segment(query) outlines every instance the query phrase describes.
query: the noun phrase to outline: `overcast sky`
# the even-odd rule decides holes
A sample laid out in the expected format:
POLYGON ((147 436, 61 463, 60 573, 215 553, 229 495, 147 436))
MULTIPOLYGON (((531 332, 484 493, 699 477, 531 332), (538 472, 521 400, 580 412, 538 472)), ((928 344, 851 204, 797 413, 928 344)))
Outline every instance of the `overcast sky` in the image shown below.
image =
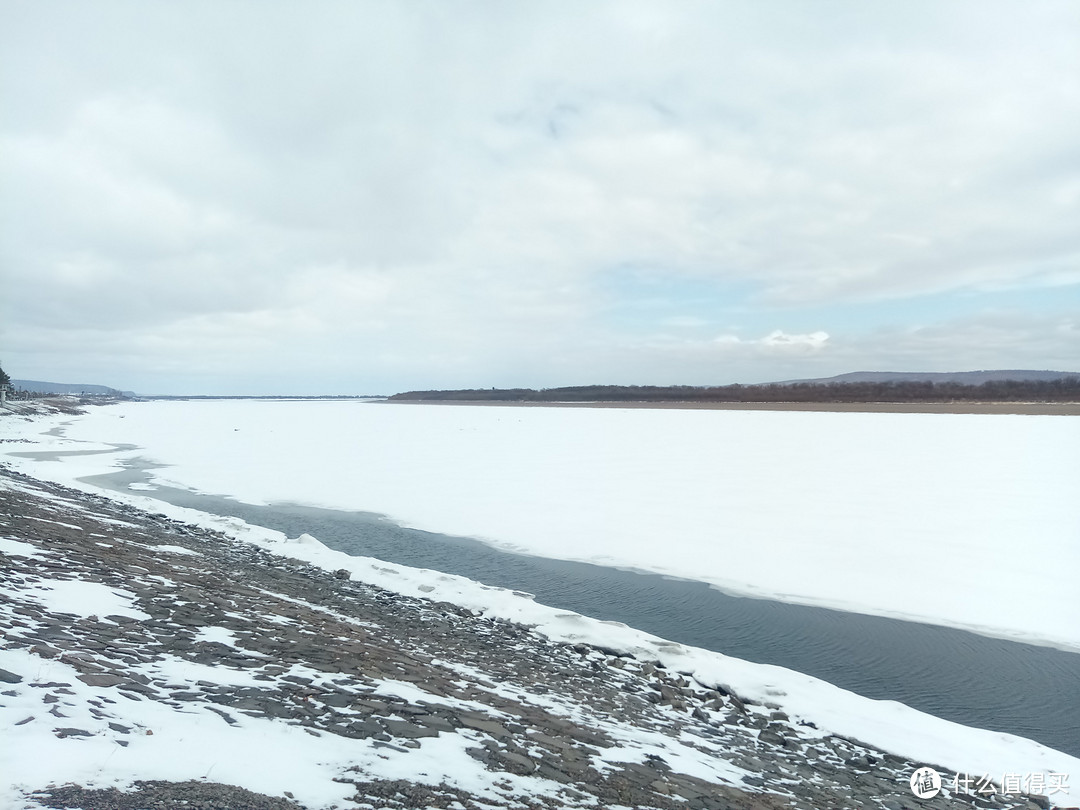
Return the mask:
POLYGON ((76 2, 0 2, 0 363, 12 377, 104 384, 145 393, 385 393, 418 388, 573 385, 593 383, 720 384, 821 376, 857 370, 1080 369, 1080 2, 1036 2, 724 2, 76 2))

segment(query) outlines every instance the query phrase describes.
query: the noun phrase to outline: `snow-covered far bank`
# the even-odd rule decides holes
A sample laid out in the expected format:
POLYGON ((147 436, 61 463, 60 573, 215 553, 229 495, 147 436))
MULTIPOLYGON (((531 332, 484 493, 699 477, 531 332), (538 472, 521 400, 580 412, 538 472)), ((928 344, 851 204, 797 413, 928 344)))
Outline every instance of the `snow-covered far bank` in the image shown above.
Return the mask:
MULTIPOLYGON (((669 671, 687 674, 705 688, 719 687, 786 713, 805 736, 839 734, 908 758, 945 768, 946 782, 955 774, 989 778, 1000 784, 1006 776, 1038 776, 1045 785, 1062 783, 1063 789, 1046 797, 1060 807, 1077 804, 1080 759, 1016 736, 970 728, 929 716, 892 701, 874 701, 837 688, 817 679, 778 667, 753 664, 716 653, 671 642, 616 623, 600 621, 535 603, 528 595, 491 587, 460 577, 351 556, 328 549, 311 536, 293 538, 231 518, 224 518, 172 506, 133 493, 121 499, 185 522, 219 530, 278 555, 312 563, 327 570, 345 569, 353 580, 376 585, 404 595, 458 604, 481 614, 529 625, 550 639, 572 643, 583 642, 665 664, 669 671)), ((289 774, 289 782, 274 781, 275 769, 256 779, 237 772, 238 783, 260 791, 279 792, 299 780, 320 776, 314 763, 336 762, 342 757, 319 743, 315 758, 300 761, 311 773, 281 761, 280 772, 289 774)), ((190 767, 158 758, 138 765, 134 773, 152 773, 162 778, 190 778, 190 767)), ((184 734, 205 734, 208 717, 200 717, 201 726, 171 728, 169 738, 154 739, 157 752, 184 741, 184 734)), ((84 760, 69 764, 78 774, 95 772, 105 752, 87 746, 84 760)), ((265 738, 286 746, 276 756, 309 739, 277 727, 265 738)), ((25 556, 36 552, 32 545, 9 539, 5 552, 25 556)), ((42 760, 31 784, 47 781, 55 771, 42 760)), ((208 677, 207 671, 175 672, 176 683, 208 677)), ((113 589, 109 611, 124 610, 125 593, 113 589)), ((177 558, 170 544, 151 546, 159 556, 177 558)), ((387 765, 374 757, 363 765, 381 774, 387 765)), ((48 582, 49 590, 32 598, 43 603, 53 599, 54 583, 48 582)), ((54 745, 49 736, 26 739, 28 745, 54 745)), ((208 753, 208 763, 230 760, 216 749, 208 753)), ((228 643, 221 631, 203 640, 228 643)), ((103 604, 102 593, 94 593, 95 611, 103 604)), ((147 725, 169 726, 161 717, 147 725)), ((42 663, 28 658, 23 669, 42 663)), ((408 771, 393 772, 394 778, 408 777, 408 771)), ((249 729, 256 735, 264 734, 261 726, 249 729)), ((56 668, 41 677, 57 678, 56 668)))
POLYGON ((286 502, 381 513, 409 527, 478 538, 508 550, 654 572, 706 582, 734 593, 946 625, 997 636, 1080 651, 1080 461, 1080 420, 1063 417, 972 415, 512 408, 308 402, 215 401, 134 403, 95 409, 85 416, 0 426, 46 442, 31 449, 106 450, 119 443, 137 444, 139 451, 67 457, 62 464, 15 460, 26 470, 64 480, 106 471, 123 458, 139 456, 161 464, 157 481, 256 503, 286 502), (39 436, 64 422, 60 435, 39 436))

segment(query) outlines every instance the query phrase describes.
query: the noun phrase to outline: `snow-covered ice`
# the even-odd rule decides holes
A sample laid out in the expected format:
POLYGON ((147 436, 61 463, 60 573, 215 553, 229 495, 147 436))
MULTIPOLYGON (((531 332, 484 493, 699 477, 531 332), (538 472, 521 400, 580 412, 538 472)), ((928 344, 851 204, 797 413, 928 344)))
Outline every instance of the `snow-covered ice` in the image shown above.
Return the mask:
POLYGON ((217 401, 136 403, 98 409, 75 419, 58 417, 29 431, 43 441, 34 450, 98 449, 128 441, 143 449, 118 454, 67 456, 61 465, 17 459, 41 475, 68 478, 107 470, 121 458, 137 456, 162 464, 153 481, 258 503, 287 502, 381 513, 405 525, 442 533, 475 537, 506 549, 699 579, 731 592, 953 626, 999 636, 1080 650, 1080 477, 1080 419, 1058 416, 1023 416, 494 407, 334 402, 217 401), (64 421, 66 438, 39 434, 64 421))

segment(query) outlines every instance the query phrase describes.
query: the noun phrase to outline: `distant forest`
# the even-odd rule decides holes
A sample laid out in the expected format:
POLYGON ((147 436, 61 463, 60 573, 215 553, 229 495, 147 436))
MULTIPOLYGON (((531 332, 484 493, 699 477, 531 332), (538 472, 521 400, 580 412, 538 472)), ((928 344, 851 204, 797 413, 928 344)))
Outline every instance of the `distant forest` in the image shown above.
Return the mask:
POLYGON ((673 386, 618 386, 600 385, 539 389, 480 389, 404 392, 389 397, 390 401, 615 402, 622 401, 673 402, 800 402, 823 403, 907 402, 1075 402, 1080 401, 1080 376, 1045 381, 992 381, 974 385, 950 382, 910 381, 732 385, 713 387, 673 386))

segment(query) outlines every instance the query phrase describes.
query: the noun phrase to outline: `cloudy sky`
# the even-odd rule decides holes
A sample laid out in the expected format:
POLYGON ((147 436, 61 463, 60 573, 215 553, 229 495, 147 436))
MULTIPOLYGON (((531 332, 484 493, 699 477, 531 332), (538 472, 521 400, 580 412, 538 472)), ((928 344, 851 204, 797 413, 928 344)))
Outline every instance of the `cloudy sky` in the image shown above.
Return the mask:
POLYGON ((795 2, 242 2, 0 2, 0 363, 12 377, 106 384, 143 393, 386 393, 417 388, 568 385, 593 383, 720 384, 830 375, 855 370, 939 371, 990 368, 1080 369, 1080 4, 1073 2, 795 2))

